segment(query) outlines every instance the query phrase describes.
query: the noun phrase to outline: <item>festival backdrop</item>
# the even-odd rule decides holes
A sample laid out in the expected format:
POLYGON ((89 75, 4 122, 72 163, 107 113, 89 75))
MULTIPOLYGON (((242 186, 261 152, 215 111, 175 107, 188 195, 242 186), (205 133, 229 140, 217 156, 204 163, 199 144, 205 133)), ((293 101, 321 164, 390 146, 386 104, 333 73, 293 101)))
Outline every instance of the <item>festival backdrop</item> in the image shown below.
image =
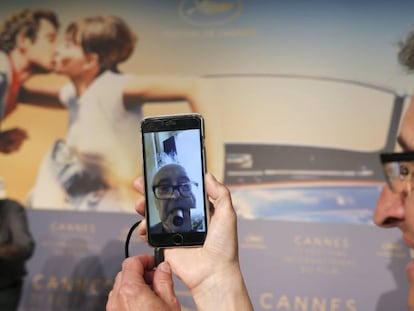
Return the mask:
MULTIPOLYGON (((207 167, 230 187, 239 219, 240 260, 255 310, 318 311, 334 311, 405 310, 406 293, 405 266, 410 258, 397 230, 381 230, 373 225, 371 217, 384 180, 377 153, 395 148, 395 139, 402 113, 411 95, 412 79, 397 62, 398 45, 414 27, 414 2, 408 0, 390 1, 357 0, 341 1, 311 0, 222 0, 46 1, 20 1, 1 3, 0 18, 27 7, 52 9, 59 15, 61 37, 70 22, 84 16, 113 14, 121 17, 138 36, 137 46, 132 54, 120 67, 123 73, 135 76, 142 80, 160 79, 166 82, 184 77, 198 80, 199 89, 192 104, 185 101, 139 103, 135 109, 122 114, 117 120, 91 110, 84 110, 76 116, 85 124, 79 135, 86 144, 100 144, 116 173, 122 169, 128 172, 128 177, 108 189, 95 188, 74 196, 61 186, 62 180, 51 178, 46 184, 40 181, 48 159, 58 154, 62 165, 72 164, 73 156, 65 157, 65 141, 70 135, 70 110, 55 109, 24 102, 2 122, 2 129, 16 126, 25 128, 31 137, 16 154, 0 154, 0 175, 5 179, 8 195, 26 204, 31 230, 36 240, 36 251, 26 266, 28 270, 21 307, 21 311, 60 310, 104 310, 107 295, 124 256, 124 242, 129 228, 139 219, 134 210, 134 203, 138 196, 132 189, 132 178, 141 174, 140 121, 144 116, 197 111, 206 119, 207 167), (94 127, 101 122, 113 122, 103 131, 94 127), (118 146, 130 148, 128 153, 120 154, 118 146)), ((32 77, 27 86, 58 90, 70 81, 65 76, 49 73, 32 77)), ((122 86, 113 83, 97 87, 97 98, 107 105, 122 103, 115 95, 122 93, 122 86)), ((189 291, 177 280, 176 289, 185 310, 195 310, 189 291)), ((131 255, 152 251, 134 235, 130 248, 131 255)))

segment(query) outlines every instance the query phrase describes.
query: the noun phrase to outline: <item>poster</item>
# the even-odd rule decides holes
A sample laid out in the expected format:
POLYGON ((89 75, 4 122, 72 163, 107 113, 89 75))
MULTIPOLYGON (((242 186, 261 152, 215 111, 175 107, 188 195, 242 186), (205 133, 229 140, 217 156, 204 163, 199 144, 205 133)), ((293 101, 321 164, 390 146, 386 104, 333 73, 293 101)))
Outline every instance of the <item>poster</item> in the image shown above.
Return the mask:
MULTIPOLYGON (((102 310, 102 305, 92 303, 106 296, 112 278, 122 259, 122 236, 137 218, 133 206, 137 196, 132 187, 132 179, 140 174, 139 120, 146 115, 189 112, 195 107, 205 118, 208 168, 230 187, 239 219, 240 257, 255 310, 323 311, 344 310, 384 310, 405 302, 406 290, 404 267, 409 253, 400 241, 398 231, 377 229, 370 219, 384 180, 377 154, 384 150, 393 150, 401 116, 411 95, 412 79, 397 62, 398 45, 414 26, 411 14, 414 5, 409 0, 390 3, 383 1, 254 1, 250 0, 204 1, 139 1, 68 2, 30 1, 2 4, 1 19, 25 7, 46 8, 56 12, 60 22, 59 37, 61 41, 67 24, 79 17, 111 14, 121 17, 137 36, 137 44, 128 59, 120 64, 119 70, 145 81, 156 78, 168 81, 191 77, 199 82, 194 106, 187 100, 148 101, 123 114, 126 121, 113 124, 129 135, 94 130, 93 125, 103 121, 103 114, 113 118, 116 114, 82 113, 90 122, 80 137, 95 144, 112 156, 116 153, 115 141, 131 147, 129 162, 121 161, 129 175, 120 194, 129 193, 121 204, 111 192, 94 191, 87 199, 88 204, 41 204, 28 208, 29 221, 38 245, 29 263, 21 310, 102 310), (85 308, 79 307, 84 298, 72 294, 82 269, 76 267, 89 260, 103 268, 85 279, 99 279, 89 292, 95 299, 85 308), (108 248, 117 256, 97 260, 108 248), (56 270, 42 271, 51 261, 56 263, 56 270)), ((56 140, 68 140, 72 113, 66 109, 22 103, 2 121, 2 129, 17 126, 26 128, 30 137, 18 152, 0 155, 0 174, 5 180, 9 196, 30 203, 44 158, 52 152, 56 140)), ((27 86, 58 90, 71 80, 63 75, 50 73, 34 76, 26 82, 27 86)), ((106 94, 121 94, 124 81, 111 84, 109 80, 97 95, 104 94, 97 102, 121 102, 120 98, 109 99, 106 94)), ((184 307, 194 309, 185 288, 178 286, 184 307)), ((43 194, 49 199, 52 192, 49 187, 43 194)), ((144 245, 137 251, 149 251, 144 245)))

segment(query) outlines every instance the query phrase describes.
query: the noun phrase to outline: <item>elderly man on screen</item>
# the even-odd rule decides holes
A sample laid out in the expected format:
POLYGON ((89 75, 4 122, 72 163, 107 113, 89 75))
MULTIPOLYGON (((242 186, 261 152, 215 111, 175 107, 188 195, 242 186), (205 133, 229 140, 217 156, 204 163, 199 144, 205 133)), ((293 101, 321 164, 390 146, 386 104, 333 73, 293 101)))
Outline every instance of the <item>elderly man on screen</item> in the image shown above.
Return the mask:
POLYGON ((196 208, 196 200, 192 188, 198 184, 190 180, 184 167, 177 164, 168 164, 160 168, 153 179, 152 187, 155 198, 155 202, 161 222, 151 226, 151 233, 163 233, 188 232, 193 231, 193 227, 192 223, 190 210, 196 208))

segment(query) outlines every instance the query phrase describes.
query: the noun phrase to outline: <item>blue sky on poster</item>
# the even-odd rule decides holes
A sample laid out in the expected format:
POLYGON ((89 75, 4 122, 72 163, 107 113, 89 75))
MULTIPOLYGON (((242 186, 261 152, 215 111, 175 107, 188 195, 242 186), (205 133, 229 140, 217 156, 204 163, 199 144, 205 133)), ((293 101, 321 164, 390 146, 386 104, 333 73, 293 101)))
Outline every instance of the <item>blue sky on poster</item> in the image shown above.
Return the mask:
POLYGON ((406 0, 402 1, 357 1, 299 0, 290 1, 282 0, 209 0, 212 4, 225 3, 233 5, 233 10, 228 15, 238 12, 225 23, 213 23, 206 25, 193 24, 182 18, 183 8, 195 7, 196 1, 147 0, 121 1, 114 3, 108 0, 82 2, 78 1, 26 1, 3 2, 0 18, 19 8, 28 7, 47 7, 57 11, 64 25, 73 19, 83 15, 100 14, 115 14, 123 16, 139 34, 140 40, 134 55, 124 66, 125 70, 140 73, 153 73, 162 74, 176 73, 189 74, 233 72, 288 73, 338 77, 366 81, 411 91, 414 79, 402 71, 396 60, 397 44, 414 26, 414 2, 406 0))

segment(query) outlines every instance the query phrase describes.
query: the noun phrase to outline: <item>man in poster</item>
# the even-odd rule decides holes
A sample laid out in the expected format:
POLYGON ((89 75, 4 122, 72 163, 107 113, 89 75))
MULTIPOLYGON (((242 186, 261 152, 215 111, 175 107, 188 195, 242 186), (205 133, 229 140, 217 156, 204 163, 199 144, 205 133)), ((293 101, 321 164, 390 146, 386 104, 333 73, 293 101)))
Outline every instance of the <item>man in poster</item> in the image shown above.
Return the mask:
MULTIPOLYGON (((50 10, 30 9, 25 9, 9 16, 0 27, 0 122, 16 109, 20 91, 24 82, 34 74, 51 71, 53 65, 53 60, 55 49, 56 40, 59 23, 56 14, 50 10)), ((17 151, 28 136, 25 130, 20 128, 14 128, 5 130, 0 128, 0 153, 9 153, 17 151)))

